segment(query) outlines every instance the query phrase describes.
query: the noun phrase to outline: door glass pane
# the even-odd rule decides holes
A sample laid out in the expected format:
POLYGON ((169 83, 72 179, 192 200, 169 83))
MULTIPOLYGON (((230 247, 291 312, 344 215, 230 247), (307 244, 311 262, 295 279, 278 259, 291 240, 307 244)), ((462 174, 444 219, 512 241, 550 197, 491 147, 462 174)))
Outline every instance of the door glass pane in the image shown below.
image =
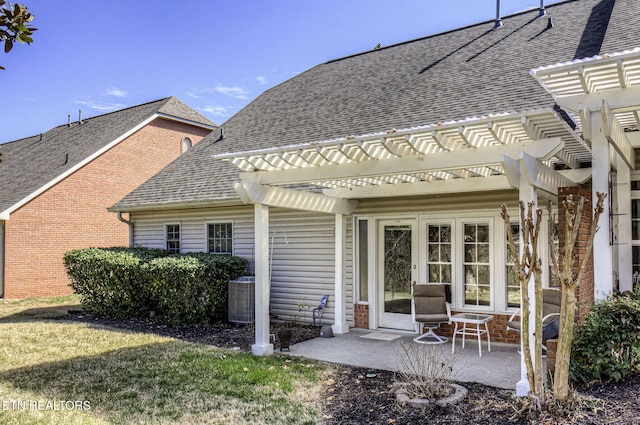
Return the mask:
POLYGON ((384 226, 384 311, 388 313, 398 313, 411 314, 411 309, 412 258, 411 245, 412 241, 410 225, 402 225, 398 226, 384 226))

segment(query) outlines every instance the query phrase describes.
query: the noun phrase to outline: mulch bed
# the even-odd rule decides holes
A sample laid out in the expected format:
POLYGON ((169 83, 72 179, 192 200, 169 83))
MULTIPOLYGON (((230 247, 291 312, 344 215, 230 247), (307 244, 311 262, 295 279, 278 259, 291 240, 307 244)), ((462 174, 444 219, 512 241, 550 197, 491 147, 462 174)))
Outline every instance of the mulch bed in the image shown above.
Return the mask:
MULTIPOLYGON (((531 422, 510 420, 515 411, 516 401, 513 391, 472 383, 463 383, 469 392, 468 397, 458 405, 443 408, 435 406, 423 410, 398 406, 392 386, 395 381, 394 372, 333 365, 330 374, 324 378, 325 393, 321 404, 324 423, 328 425, 359 424, 466 424, 524 424, 528 423, 547 424, 640 424, 640 376, 636 376, 624 382, 616 384, 606 384, 580 389, 580 393, 595 400, 596 409, 585 409, 583 413, 572 417, 555 417, 531 422)), ((182 327, 166 325, 151 319, 137 319, 117 320, 82 314, 70 314, 62 319, 88 323, 131 331, 157 334, 182 340, 213 345, 248 352, 254 341, 254 329, 250 326, 238 326, 227 323, 182 327)), ((292 336, 292 344, 317 337, 320 328, 308 326, 296 326, 292 336)), ((273 334, 286 325, 272 323, 273 334)))

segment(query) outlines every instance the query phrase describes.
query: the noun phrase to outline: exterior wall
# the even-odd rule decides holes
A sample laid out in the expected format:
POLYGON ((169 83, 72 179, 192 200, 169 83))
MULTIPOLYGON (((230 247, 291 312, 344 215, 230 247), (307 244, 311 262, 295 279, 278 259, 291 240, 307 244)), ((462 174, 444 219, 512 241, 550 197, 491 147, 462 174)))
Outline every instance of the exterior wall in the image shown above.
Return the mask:
MULTIPOLYGON (((592 222, 593 214, 592 196, 590 191, 577 187, 569 187, 559 189, 559 203, 563 202, 569 195, 585 197, 582 219, 577 241, 578 253, 577 263, 582 260, 588 239, 588 233, 592 222)), ((583 273, 582 279, 578 284, 576 288, 576 322, 580 322, 588 312, 594 301, 594 284, 593 253, 583 273)), ((564 230, 566 221, 565 210, 561 208, 558 218, 559 249, 562 253, 565 244, 564 237, 564 230)))
POLYGON ((64 180, 12 213, 5 226, 4 298, 18 298, 63 295, 71 292, 63 264, 63 253, 72 249, 96 246, 127 246, 129 242, 129 227, 118 220, 116 214, 107 212, 106 208, 114 204, 181 154, 182 139, 187 136, 196 144, 210 131, 177 122, 157 119, 64 180))
MULTIPOLYGON (((511 316, 508 314, 495 314, 493 319, 488 325, 491 341, 496 342, 520 344, 520 333, 515 331, 507 330, 506 324, 511 316)), ((356 304, 354 308, 354 327, 358 328, 369 329, 369 306, 366 304, 356 304)), ((443 324, 436 332, 438 335, 450 337, 453 335, 454 324, 443 324)), ((457 311, 452 311, 452 315, 458 313, 457 311)))
MULTIPOLYGON (((316 214, 271 208, 270 215, 271 276, 270 311, 274 320, 312 323, 312 308, 318 305, 323 295, 328 293, 329 299, 322 323, 333 323, 335 302, 334 263, 334 215, 316 214)), ((233 253, 248 259, 252 264, 254 256, 253 205, 223 208, 173 211, 161 211, 150 213, 137 213, 133 216, 134 224, 134 241, 136 245, 153 248, 165 248, 164 228, 166 224, 181 224, 181 247, 183 252, 207 251, 206 224, 216 222, 233 222, 233 253)), ((353 321, 352 261, 348 259, 344 264, 348 323, 353 321)), ((349 256, 351 246, 349 241, 345 249, 349 256)))
MULTIPOLYGON (((334 219, 332 215, 315 214, 272 208, 270 212, 270 243, 273 251, 272 269, 271 312, 278 320, 311 322, 311 309, 325 293, 330 295, 325 322, 333 322, 334 306, 334 219)), ((421 217, 435 216, 452 218, 466 214, 470 216, 493 217, 495 274, 499 279, 504 279, 503 263, 504 247, 500 241, 504 238, 504 227, 499 217, 500 205, 505 202, 515 209, 517 202, 517 192, 502 192, 431 198, 427 197, 367 200, 362 200, 355 214, 359 217, 392 218, 398 217, 414 217, 420 230, 421 217)), ((234 229, 234 254, 253 260, 253 206, 234 207, 141 213, 134 214, 135 244, 148 247, 165 248, 165 224, 181 224, 181 246, 183 251, 206 251, 206 222, 232 221, 234 229)), ((347 321, 350 326, 369 328, 372 324, 369 319, 370 304, 357 302, 357 288, 353 286, 354 272, 354 220, 348 217, 345 250, 345 283, 347 290, 347 321)), ((493 341, 518 343, 520 338, 518 332, 506 331, 506 322, 516 308, 496 309, 483 311, 494 316, 494 320, 489 324, 493 341)), ((452 333, 452 328, 442 327, 443 334, 452 333)), ((455 312, 475 310, 454 308, 455 312)))

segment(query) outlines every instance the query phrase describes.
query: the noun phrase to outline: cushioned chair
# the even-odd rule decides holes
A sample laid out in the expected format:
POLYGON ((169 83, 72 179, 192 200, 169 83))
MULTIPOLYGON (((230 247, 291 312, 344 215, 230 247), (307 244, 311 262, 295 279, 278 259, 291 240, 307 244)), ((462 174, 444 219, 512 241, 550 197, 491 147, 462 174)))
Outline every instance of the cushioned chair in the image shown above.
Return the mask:
MULTIPOLYGON (((542 290, 543 294, 543 302, 542 315, 543 313, 542 325, 543 337, 542 335, 543 345, 543 349, 546 353, 546 347, 543 342, 557 337, 559 332, 560 302, 560 292, 558 289, 550 288, 546 288, 542 290)), ((511 330, 521 332, 521 321, 516 321, 515 318, 521 314, 520 309, 509 318, 507 325, 507 330, 511 330)))
POLYGON ((451 310, 450 305, 446 300, 446 289, 444 284, 417 284, 413 286, 413 296, 415 316, 415 321, 420 323, 420 335, 414 339, 415 342, 429 344, 438 344, 447 342, 448 338, 437 335, 433 330, 437 328, 443 323, 450 323, 451 319, 451 310), (425 326, 429 330, 425 333, 422 332, 425 326))

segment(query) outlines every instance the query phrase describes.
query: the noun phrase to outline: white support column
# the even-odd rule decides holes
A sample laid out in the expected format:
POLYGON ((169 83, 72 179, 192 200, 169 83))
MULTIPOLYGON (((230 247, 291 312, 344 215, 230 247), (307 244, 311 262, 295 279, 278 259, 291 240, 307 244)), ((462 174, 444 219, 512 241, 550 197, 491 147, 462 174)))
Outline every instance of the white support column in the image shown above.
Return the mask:
MULTIPOLYGON (((522 343, 524 332, 528 333, 530 341, 533 341, 535 330, 535 317, 536 305, 534 280, 533 275, 528 285, 528 294, 530 302, 530 306, 529 325, 528 329, 521 329, 521 376, 520 380, 516 385, 516 395, 519 397, 524 397, 528 395, 530 390, 530 384, 528 380, 525 362, 525 353, 522 347, 522 343)), ((519 198, 524 203, 526 208, 530 202, 533 202, 533 211, 537 210, 537 198, 538 196, 537 189, 530 185, 521 165, 519 191, 519 198)), ((525 247, 523 241, 522 234, 520 231, 520 237, 519 254, 521 257, 525 247)), ((531 351, 529 354, 533 360, 534 356, 534 344, 530 345, 531 351)), ((520 228, 523 228, 523 223, 520 223, 520 228)))
POLYGON ((349 328, 346 322, 346 289, 344 283, 344 243, 346 236, 345 222, 343 214, 335 214, 335 292, 334 298, 335 304, 334 323, 332 327, 333 334, 343 334, 349 332, 349 328))
POLYGON ((632 245, 631 234, 632 230, 631 217, 631 170, 625 161, 617 154, 616 159, 617 176, 616 180, 617 204, 617 221, 618 225, 617 229, 618 257, 618 269, 619 291, 633 290, 632 277, 632 245))
MULTIPOLYGON (((613 286, 612 248, 610 244, 610 214, 609 199, 608 196, 603 205, 604 209, 602 213, 598 224, 599 228, 595 235, 593 247, 594 269, 594 299, 597 301, 605 299, 607 295, 611 293, 613 286)), ((601 192, 610 195, 609 190, 610 156, 610 146, 603 129, 602 113, 598 111, 590 112, 592 156, 592 199, 594 203, 597 199, 596 193, 601 192)), ((584 213, 593 214, 592 210, 584 213)))
POLYGON ((255 253, 255 331, 256 343, 251 346, 253 355, 264 356, 273 354, 273 344, 270 343, 270 322, 269 313, 270 291, 269 258, 269 207, 261 204, 254 204, 254 211, 255 253))

